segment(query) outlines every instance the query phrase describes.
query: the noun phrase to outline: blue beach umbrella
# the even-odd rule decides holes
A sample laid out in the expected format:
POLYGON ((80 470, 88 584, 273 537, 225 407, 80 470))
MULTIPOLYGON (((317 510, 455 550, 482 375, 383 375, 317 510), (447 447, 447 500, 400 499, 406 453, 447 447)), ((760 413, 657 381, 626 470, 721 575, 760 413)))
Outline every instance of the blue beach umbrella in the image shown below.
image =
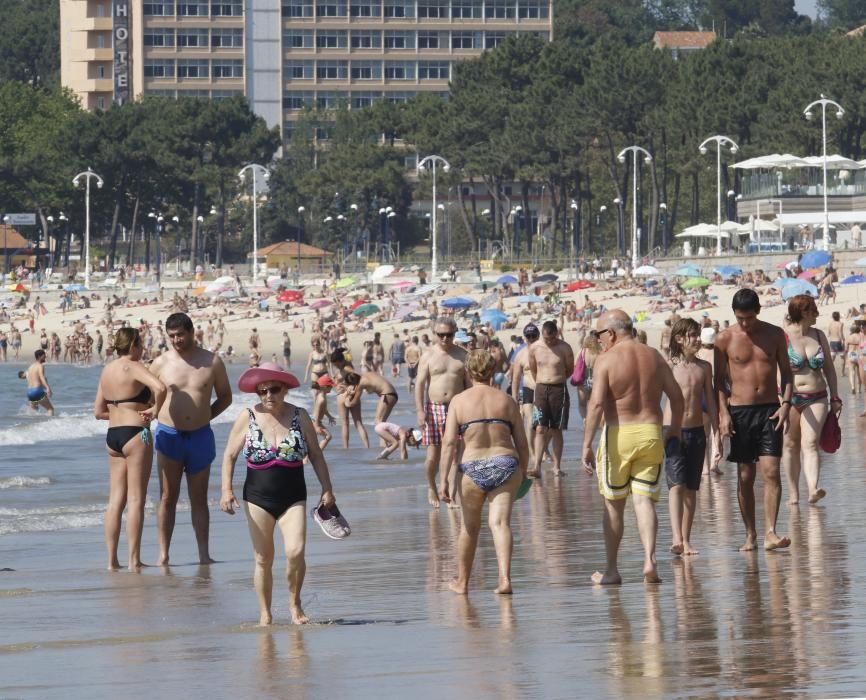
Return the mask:
POLYGON ((517 278, 511 275, 503 275, 496 280, 496 285, 515 284, 519 281, 517 278))
POLYGON ((525 303, 543 303, 545 298, 535 295, 525 295, 517 298, 518 303, 524 304, 525 303))
POLYGON ((742 268, 737 266, 732 266, 721 266, 714 268, 714 272, 718 274, 724 278, 728 278, 736 276, 742 276, 742 268))
POLYGON ((471 299, 464 297, 452 297, 441 302, 440 306, 451 309, 464 309, 473 306, 476 302, 471 299))
POLYGON ((694 264, 684 264, 675 270, 674 275, 689 277, 698 277, 702 276, 700 268, 694 264))
POLYGON ((806 269, 822 267, 831 261, 832 257, 828 251, 814 250, 806 253, 801 258, 799 263, 801 268, 806 269))
POLYGON ((85 285, 78 283, 72 283, 74 284, 69 284, 64 287, 64 290, 70 292, 78 292, 85 291, 86 289, 85 285))
POLYGON ((508 318, 507 314, 497 309, 487 309, 482 311, 480 315, 481 320, 485 321, 499 318, 505 320, 508 318))
POLYGON ((782 288, 782 297, 784 301, 788 301, 791 298, 798 295, 806 294, 814 297, 818 297, 818 291, 816 286, 807 282, 804 280, 794 280, 793 283, 786 285, 782 288))
POLYGON ((537 276, 535 279, 534 277, 533 283, 540 282, 553 282, 558 280, 558 275, 551 273, 548 273, 537 276))
POLYGON ((783 277, 777 279, 773 282, 771 286, 777 289, 783 289, 789 285, 803 280, 798 280, 797 278, 787 277, 783 277))
POLYGON ((862 275, 852 275, 847 277, 839 283, 843 285, 848 285, 861 284, 866 282, 866 278, 862 275))
POLYGON ((858 259, 857 259, 853 264, 858 267, 866 267, 866 257, 862 257, 858 259))

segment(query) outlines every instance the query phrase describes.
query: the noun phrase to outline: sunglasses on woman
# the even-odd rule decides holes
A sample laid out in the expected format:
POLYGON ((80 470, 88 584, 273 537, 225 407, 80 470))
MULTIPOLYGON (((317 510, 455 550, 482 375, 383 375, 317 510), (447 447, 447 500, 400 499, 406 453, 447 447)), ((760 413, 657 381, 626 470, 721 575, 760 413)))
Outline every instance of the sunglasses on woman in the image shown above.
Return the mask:
POLYGON ((257 394, 263 397, 267 395, 272 396, 279 395, 283 390, 283 385, 275 385, 277 386, 264 387, 260 389, 257 389, 257 394))

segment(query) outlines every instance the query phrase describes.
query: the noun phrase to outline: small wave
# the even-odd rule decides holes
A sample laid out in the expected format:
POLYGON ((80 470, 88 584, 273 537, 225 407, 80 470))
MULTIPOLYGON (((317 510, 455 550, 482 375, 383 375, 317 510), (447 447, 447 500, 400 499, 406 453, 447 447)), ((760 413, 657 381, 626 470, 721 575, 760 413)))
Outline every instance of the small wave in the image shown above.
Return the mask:
POLYGON ((97 421, 91 413, 80 412, 76 413, 18 423, 11 427, 0 430, 0 446, 28 445, 44 442, 59 442, 72 439, 92 437, 105 431, 107 423, 103 421, 97 421))
POLYGON ((48 477, 44 476, 37 477, 17 476, 0 478, 0 490, 14 488, 36 488, 49 485, 54 482, 48 477))

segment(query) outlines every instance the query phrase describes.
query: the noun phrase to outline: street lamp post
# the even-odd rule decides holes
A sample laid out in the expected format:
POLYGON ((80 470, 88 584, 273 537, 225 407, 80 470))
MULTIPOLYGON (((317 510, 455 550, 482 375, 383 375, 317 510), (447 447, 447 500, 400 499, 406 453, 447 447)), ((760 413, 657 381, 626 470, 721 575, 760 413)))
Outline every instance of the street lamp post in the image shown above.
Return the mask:
POLYGON ((449 162, 443 157, 436 155, 431 155, 422 159, 418 164, 417 168, 419 175, 422 169, 427 168, 432 169, 432 195, 433 201, 431 223, 432 230, 431 239, 432 256, 431 259, 431 276, 434 280, 437 276, 437 227, 436 174, 437 165, 441 165, 445 173, 449 172, 451 167, 449 162))
POLYGON ((245 166, 239 171, 238 176, 244 182, 246 171, 250 170, 253 174, 252 181, 253 213, 253 273, 252 278, 253 286, 257 285, 258 273, 258 245, 257 222, 257 178, 260 174, 265 181, 269 178, 270 174, 267 168, 259 164, 253 163, 245 166))
POLYGON ((804 113, 806 119, 810 121, 813 117, 812 109, 819 104, 822 110, 823 178, 823 226, 822 249, 826 251, 829 247, 829 221, 828 206, 827 183, 827 137, 826 114, 827 106, 833 106, 836 110, 836 115, 837 119, 841 119, 845 115, 845 110, 836 102, 827 98, 821 93, 821 99, 815 101, 811 103, 805 108, 804 113))
POLYGON ((648 164, 652 162, 652 156, 647 150, 641 147, 635 145, 623 149, 618 155, 618 159, 620 163, 625 163, 627 154, 631 153, 633 161, 632 168, 632 270, 638 266, 639 256, 639 238, 637 222, 637 194, 638 154, 644 154, 644 162, 648 164))
POLYGON ((720 256, 722 251, 721 210, 722 195, 721 178, 721 150, 723 146, 729 146, 732 154, 737 153, 739 149, 738 145, 728 137, 720 135, 714 135, 706 139, 700 144, 699 149, 700 153, 705 155, 708 151, 707 144, 715 141, 717 154, 717 244, 716 255, 720 256))
POLYGON ((294 283, 296 286, 299 284, 301 271, 301 239, 304 233, 305 225, 305 219, 304 217, 305 207, 300 205, 297 209, 298 217, 297 242, 297 264, 294 283))
POLYGON ((625 251, 624 228, 625 228, 624 217, 624 203, 621 197, 617 197, 612 201, 617 207, 618 214, 617 229, 617 245, 620 257, 624 257, 625 251))
POLYGON ((579 256, 580 246, 580 229, 579 206, 575 200, 571 200, 570 207, 573 213, 573 229, 570 248, 571 260, 576 277, 577 268, 576 251, 579 256))
POLYGON ((155 259, 157 286, 159 288, 161 281, 161 236, 164 219, 162 215, 154 212, 150 212, 147 217, 154 219, 154 223, 156 234, 156 244, 155 259))
POLYGON ((659 205, 659 224, 661 231, 662 248, 665 252, 668 248, 667 241, 667 206, 665 202, 661 202, 659 205))
POLYGON ((102 178, 89 167, 86 171, 78 173, 72 180, 73 185, 77 187, 82 177, 86 179, 85 188, 85 282, 85 287, 90 290, 90 251, 89 247, 90 237, 90 187, 91 179, 96 179, 97 187, 101 189, 104 183, 102 178))

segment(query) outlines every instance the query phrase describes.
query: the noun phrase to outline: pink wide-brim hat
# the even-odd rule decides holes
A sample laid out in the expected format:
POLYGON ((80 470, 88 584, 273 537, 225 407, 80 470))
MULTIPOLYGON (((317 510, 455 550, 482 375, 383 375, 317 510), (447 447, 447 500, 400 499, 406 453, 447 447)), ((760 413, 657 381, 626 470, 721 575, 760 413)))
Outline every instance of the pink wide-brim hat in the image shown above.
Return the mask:
POLYGON ((300 383, 296 376, 292 374, 276 363, 270 362, 265 362, 259 366, 245 370, 241 375, 238 381, 239 390, 245 393, 255 393, 258 385, 270 381, 278 382, 288 386, 289 390, 299 387, 300 383))

